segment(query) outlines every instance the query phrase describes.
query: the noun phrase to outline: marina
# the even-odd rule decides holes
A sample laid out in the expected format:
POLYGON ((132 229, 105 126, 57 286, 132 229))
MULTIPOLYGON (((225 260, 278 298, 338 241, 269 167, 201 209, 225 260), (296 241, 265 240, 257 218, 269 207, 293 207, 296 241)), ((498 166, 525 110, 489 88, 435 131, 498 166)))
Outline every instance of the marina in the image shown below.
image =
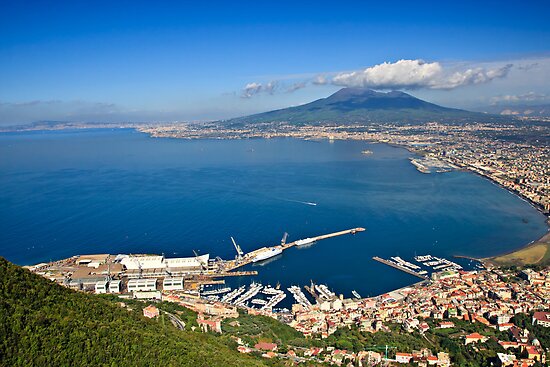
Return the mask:
MULTIPOLYGON (((372 258, 377 261, 423 279, 428 279, 428 276, 439 272, 464 270, 462 265, 447 259, 428 254, 426 255, 415 256, 414 259, 419 265, 414 264, 405 260, 400 257, 391 257, 389 261, 376 256, 372 258)), ((475 267, 478 268, 479 264, 475 267)))
POLYGON ((288 290, 293 296, 296 302, 306 308, 309 309, 313 306, 312 305, 303 292, 302 292, 300 287, 296 286, 292 286, 288 288, 288 290))

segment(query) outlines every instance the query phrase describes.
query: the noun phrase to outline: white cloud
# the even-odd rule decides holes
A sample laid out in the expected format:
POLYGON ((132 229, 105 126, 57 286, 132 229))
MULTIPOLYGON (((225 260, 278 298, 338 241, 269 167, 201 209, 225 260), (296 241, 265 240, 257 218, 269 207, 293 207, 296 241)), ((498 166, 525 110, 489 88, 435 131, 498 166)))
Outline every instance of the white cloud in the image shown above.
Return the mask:
POLYGON ((254 95, 258 94, 262 89, 262 84, 254 82, 252 83, 248 83, 244 88, 241 95, 242 98, 250 98, 254 95))
POLYGON ((298 82, 296 83, 295 83, 288 88, 286 89, 287 93, 291 93, 300 89, 302 89, 306 87, 307 83, 305 82, 298 82))
POLYGON ((317 85, 326 85, 328 82, 327 78, 323 75, 318 75, 312 80, 312 84, 317 85))
POLYGON ((357 71, 340 73, 332 78, 332 84, 351 87, 362 87, 382 89, 453 89, 462 86, 488 83, 492 80, 505 77, 512 67, 512 63, 501 67, 490 69, 478 67, 461 70, 449 70, 445 68, 438 62, 426 62, 422 60, 400 60, 394 63, 385 62, 362 70, 357 71))
POLYGON ((250 98, 262 92, 267 93, 273 95, 278 86, 278 81, 270 81, 264 85, 260 83, 254 82, 246 84, 241 93, 241 98, 250 98))

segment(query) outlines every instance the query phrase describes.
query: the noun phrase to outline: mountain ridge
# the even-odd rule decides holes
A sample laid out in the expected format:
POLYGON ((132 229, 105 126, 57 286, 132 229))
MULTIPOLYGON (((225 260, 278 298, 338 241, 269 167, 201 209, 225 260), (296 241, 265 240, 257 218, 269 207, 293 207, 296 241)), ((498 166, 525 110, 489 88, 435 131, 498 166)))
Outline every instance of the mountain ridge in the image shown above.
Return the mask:
POLYGON ((224 123, 234 125, 275 122, 285 122, 296 124, 348 123, 389 122, 414 123, 434 121, 443 122, 471 122, 476 121, 481 122, 499 120, 499 116, 440 106, 420 99, 401 91, 380 92, 363 88, 342 88, 328 97, 319 99, 299 106, 291 107, 225 120, 224 123))

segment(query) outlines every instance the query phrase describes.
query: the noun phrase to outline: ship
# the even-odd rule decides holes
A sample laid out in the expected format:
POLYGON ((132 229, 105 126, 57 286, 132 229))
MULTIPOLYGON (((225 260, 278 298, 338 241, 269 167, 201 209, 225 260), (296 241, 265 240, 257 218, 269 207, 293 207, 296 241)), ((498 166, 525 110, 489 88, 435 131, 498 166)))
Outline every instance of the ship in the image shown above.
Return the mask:
POLYGON ((315 240, 311 238, 305 238, 307 239, 303 239, 295 241, 295 245, 298 246, 302 246, 311 244, 315 243, 315 240))
POLYGON ((352 293, 355 298, 360 299, 361 299, 361 297, 357 291, 353 290, 352 293))
POLYGON ((252 260, 254 263, 268 259, 278 255, 282 253, 282 248, 278 247, 267 247, 256 251, 255 254, 254 258, 252 260))

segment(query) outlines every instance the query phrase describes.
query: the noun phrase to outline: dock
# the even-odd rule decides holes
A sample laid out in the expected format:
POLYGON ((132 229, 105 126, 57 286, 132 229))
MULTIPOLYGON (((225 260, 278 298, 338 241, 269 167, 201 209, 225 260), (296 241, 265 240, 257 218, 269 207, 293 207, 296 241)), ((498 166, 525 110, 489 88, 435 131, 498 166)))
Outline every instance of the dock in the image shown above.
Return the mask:
POLYGON ((374 260, 402 271, 411 275, 415 276, 424 280, 428 279, 428 277, 424 275, 419 274, 416 272, 412 270, 388 260, 383 259, 379 257, 376 256, 372 258, 374 260))
MULTIPOLYGON (((254 262, 254 259, 257 254, 266 249, 266 247, 262 247, 262 248, 243 254, 234 260, 225 260, 221 266, 223 269, 224 273, 226 273, 254 262)), ((355 228, 313 237, 307 239, 312 243, 331 238, 344 235, 354 234, 365 231, 365 228, 359 227, 355 228)), ((298 246, 301 240, 297 240, 289 243, 282 243, 279 245, 270 247, 276 249, 283 251, 293 247, 298 246)))

